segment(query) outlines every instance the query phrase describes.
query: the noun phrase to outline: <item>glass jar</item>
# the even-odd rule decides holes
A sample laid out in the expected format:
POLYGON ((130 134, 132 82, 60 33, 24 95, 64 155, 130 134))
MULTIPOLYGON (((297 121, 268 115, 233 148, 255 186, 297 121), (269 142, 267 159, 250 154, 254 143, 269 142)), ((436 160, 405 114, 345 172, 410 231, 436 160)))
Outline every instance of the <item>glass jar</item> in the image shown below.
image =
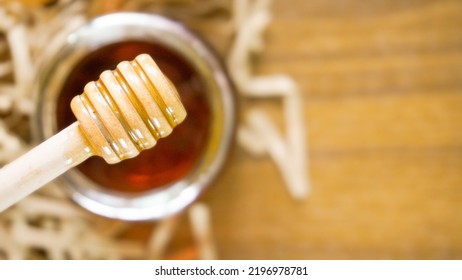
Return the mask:
POLYGON ((232 144, 236 119, 236 103, 234 91, 227 73, 215 52, 196 34, 177 21, 155 14, 128 12, 120 12, 97 17, 65 36, 46 58, 40 68, 35 83, 35 91, 37 98, 37 108, 32 124, 37 141, 43 141, 74 121, 69 106, 70 98, 82 93, 84 84, 96 79, 103 70, 114 69, 116 64, 123 60, 131 60, 140 53, 149 53, 159 65, 161 69, 177 87, 188 114, 184 123, 179 125, 169 137, 160 140, 152 150, 144 151, 137 157, 112 166, 99 159, 91 159, 63 175, 60 179, 71 197, 78 204, 92 212, 107 217, 133 221, 159 219, 177 213, 192 203, 213 180, 222 168, 232 144))

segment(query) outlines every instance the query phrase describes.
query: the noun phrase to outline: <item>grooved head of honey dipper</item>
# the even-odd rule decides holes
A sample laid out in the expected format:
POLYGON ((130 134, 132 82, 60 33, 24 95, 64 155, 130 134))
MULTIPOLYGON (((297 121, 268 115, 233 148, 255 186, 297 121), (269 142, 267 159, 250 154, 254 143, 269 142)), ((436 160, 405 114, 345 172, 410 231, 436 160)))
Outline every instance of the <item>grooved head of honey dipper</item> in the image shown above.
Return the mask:
POLYGON ((132 61, 124 61, 118 64, 115 70, 111 71, 107 70, 101 74, 99 80, 90 82, 85 86, 83 94, 74 97, 71 103, 71 108, 78 121, 82 132, 95 154, 101 156, 109 163, 116 163, 128 158, 135 157, 142 150, 153 147, 159 138, 169 135, 174 127, 182 122, 186 116, 186 111, 180 100, 177 90, 164 74, 160 70, 152 58, 146 54, 141 54, 132 61))

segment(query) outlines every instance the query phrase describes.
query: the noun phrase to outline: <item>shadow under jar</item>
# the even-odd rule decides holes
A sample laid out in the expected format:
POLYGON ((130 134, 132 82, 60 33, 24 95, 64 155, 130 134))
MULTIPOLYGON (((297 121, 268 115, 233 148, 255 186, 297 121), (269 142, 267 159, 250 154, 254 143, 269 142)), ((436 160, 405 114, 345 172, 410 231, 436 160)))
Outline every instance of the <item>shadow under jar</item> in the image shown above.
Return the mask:
POLYGON ((38 141, 42 141, 76 120, 69 107, 71 98, 81 93, 86 83, 97 79, 104 70, 114 69, 119 62, 132 59, 140 53, 150 54, 164 73, 175 84, 188 115, 184 122, 174 129, 170 136, 159 140, 155 147, 140 153, 137 157, 111 166, 99 157, 93 157, 65 174, 61 177, 72 199, 85 208, 97 214, 112 218, 127 220, 141 220, 160 219, 180 211, 193 202, 218 174, 224 163, 233 140, 236 115, 236 106, 233 89, 227 74, 214 52, 199 38, 180 23, 158 15, 138 13, 115 13, 96 18, 68 35, 58 50, 54 52, 38 72, 36 87, 38 99, 34 126, 38 141))

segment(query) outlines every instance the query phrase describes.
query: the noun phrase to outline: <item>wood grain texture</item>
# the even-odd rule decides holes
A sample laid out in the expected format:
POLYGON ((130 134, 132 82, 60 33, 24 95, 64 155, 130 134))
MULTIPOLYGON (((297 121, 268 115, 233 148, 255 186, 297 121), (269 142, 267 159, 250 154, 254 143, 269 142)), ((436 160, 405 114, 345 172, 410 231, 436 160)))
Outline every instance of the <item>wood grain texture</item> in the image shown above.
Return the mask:
MULTIPOLYGON (((342 0, 286 1, 276 0, 273 7, 274 17, 266 36, 267 48, 259 61, 256 71, 260 74, 288 73, 297 81, 303 94, 310 164, 309 172, 313 185, 311 196, 304 202, 291 200, 273 163, 267 158, 254 158, 236 147, 223 174, 202 198, 213 210, 213 227, 220 257, 228 259, 462 259, 462 37, 460 32, 462 24, 462 1, 364 1, 342 0)), ((263 107, 279 125, 283 124, 281 109, 277 100, 251 104, 263 107)), ((182 243, 188 234, 180 233, 174 244, 182 243)))

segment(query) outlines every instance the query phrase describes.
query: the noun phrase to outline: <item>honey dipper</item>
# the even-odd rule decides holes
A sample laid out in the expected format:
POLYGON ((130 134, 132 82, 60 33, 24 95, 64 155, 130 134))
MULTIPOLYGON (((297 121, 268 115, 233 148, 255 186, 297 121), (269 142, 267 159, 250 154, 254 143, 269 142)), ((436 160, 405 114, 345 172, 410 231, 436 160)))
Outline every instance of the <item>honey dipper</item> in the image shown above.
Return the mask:
POLYGON ((151 57, 146 54, 140 54, 132 62, 124 61, 118 64, 114 71, 104 71, 100 76, 99 80, 90 82, 85 86, 83 94, 74 97, 71 102, 71 109, 78 120, 24 155, 0 169, 0 211, 4 210, 48 182, 94 155, 103 157, 107 163, 114 163, 137 156, 140 151, 153 147, 159 138, 169 135, 174 127, 182 122, 186 116, 186 112, 172 83, 165 77, 151 57))

